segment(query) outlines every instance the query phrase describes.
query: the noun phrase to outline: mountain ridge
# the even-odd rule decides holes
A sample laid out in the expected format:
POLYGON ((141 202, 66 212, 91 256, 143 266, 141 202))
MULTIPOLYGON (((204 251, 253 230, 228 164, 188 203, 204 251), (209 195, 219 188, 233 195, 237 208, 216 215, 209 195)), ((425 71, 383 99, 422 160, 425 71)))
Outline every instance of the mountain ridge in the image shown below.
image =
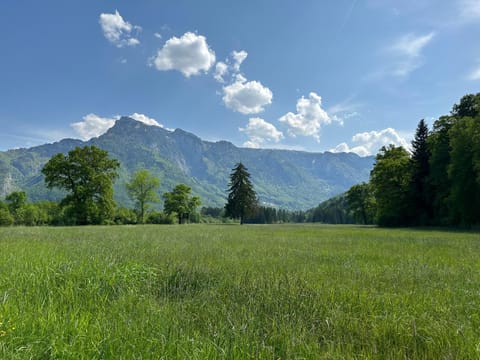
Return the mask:
POLYGON ((66 153, 77 146, 95 145, 109 152, 110 157, 118 159, 121 163, 119 178, 115 184, 115 200, 123 206, 133 206, 126 193, 125 185, 133 172, 145 167, 161 180, 160 193, 171 190, 176 183, 185 183, 192 187, 192 192, 200 196, 205 206, 224 206, 229 175, 235 163, 242 161, 249 170, 256 191, 262 204, 296 210, 312 208, 327 199, 345 191, 354 184, 367 180, 373 164, 373 157, 361 157, 352 153, 315 153, 295 150, 242 148, 224 140, 215 142, 203 140, 196 135, 181 129, 172 131, 156 126, 148 125, 127 117, 122 117, 105 133, 96 138, 85 141, 74 139, 63 139, 59 141, 30 148, 17 149, 0 152, 0 198, 15 190, 24 190, 32 201, 48 199, 57 201, 62 195, 61 191, 55 190, 51 191, 45 188, 40 170, 49 158, 59 152, 66 153))

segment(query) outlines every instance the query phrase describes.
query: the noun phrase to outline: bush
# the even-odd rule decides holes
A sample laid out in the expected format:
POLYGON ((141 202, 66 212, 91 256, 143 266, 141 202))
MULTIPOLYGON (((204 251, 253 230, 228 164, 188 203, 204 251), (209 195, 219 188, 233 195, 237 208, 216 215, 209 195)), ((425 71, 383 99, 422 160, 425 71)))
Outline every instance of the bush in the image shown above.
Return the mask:
POLYGON ((175 214, 168 215, 162 212, 158 212, 154 211, 147 215, 146 223, 151 224, 174 224, 176 221, 175 214))
POLYGON ((138 217, 136 212, 130 209, 122 207, 116 209, 114 219, 114 223, 118 225, 125 224, 135 224, 137 223, 137 219, 138 217))
POLYGON ((4 208, 0 208, 0 226, 8 226, 13 225, 14 221, 14 219, 12 215, 10 214, 9 210, 4 208))

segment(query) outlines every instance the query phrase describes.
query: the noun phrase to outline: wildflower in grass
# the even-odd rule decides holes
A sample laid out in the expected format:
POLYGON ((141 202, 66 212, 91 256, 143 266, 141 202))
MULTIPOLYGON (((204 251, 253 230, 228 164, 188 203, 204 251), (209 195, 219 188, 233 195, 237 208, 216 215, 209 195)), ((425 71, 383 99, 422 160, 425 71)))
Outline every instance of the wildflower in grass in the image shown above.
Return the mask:
POLYGON ((0 337, 2 337, 6 335, 6 331, 2 330, 0 330, 0 337))

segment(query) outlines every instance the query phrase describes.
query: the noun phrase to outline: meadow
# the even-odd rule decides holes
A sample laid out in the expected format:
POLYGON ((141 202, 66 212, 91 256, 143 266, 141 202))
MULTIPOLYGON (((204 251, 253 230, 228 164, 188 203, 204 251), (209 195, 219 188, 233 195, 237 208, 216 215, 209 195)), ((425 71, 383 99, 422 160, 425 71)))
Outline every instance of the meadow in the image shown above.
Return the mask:
POLYGON ((313 225, 206 225, 160 226, 144 226, 0 228, 0 359, 360 359, 480 359, 480 234, 471 232, 399 229, 384 229, 369 227, 313 225))

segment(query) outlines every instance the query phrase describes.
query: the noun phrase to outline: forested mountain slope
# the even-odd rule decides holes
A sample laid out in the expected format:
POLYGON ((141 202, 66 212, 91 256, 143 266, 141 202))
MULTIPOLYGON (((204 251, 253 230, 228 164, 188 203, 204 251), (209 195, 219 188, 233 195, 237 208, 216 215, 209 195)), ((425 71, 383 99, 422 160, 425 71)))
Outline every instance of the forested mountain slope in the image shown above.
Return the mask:
POLYGON ((171 131, 155 126, 149 126, 127 117, 122 117, 115 125, 104 134, 86 142, 70 139, 27 149, 19 149, 0 152, 0 198, 15 190, 25 190, 31 201, 46 199, 59 200, 61 193, 54 191, 50 191, 45 188, 41 169, 51 156, 60 152, 65 153, 77 146, 94 145, 108 151, 111 157, 118 159, 121 163, 120 175, 115 184, 115 198, 121 205, 131 206, 125 190, 125 184, 136 170, 146 168, 161 180, 161 193, 171 190, 175 184, 184 183, 192 187, 192 192, 201 197, 202 203, 209 206, 224 206, 229 174, 233 166, 240 161, 248 168, 256 191, 262 204, 290 209, 305 209, 314 207, 322 201, 345 191, 354 184, 367 180, 373 164, 373 157, 362 158, 352 153, 311 153, 298 151, 284 150, 239 148, 226 141, 212 142, 204 141, 192 134, 179 129, 171 131))

